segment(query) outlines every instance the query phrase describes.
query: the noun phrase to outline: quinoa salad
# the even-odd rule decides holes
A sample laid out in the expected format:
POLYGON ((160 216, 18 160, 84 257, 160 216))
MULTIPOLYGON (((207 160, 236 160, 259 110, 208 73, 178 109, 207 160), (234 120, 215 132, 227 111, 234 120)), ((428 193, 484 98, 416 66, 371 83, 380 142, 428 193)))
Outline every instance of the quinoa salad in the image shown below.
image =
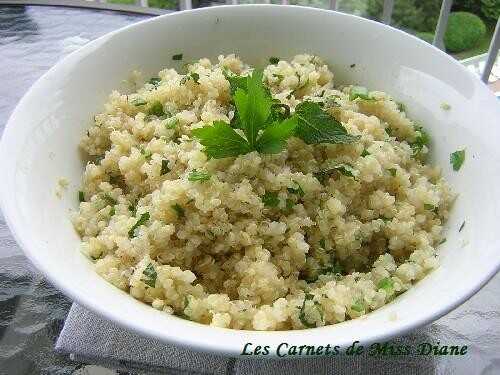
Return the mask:
POLYGON ((234 55, 219 56, 216 62, 205 58, 184 65, 182 54, 172 56, 174 69, 164 69, 153 78, 136 75, 136 87, 128 95, 114 90, 79 145, 87 158, 77 210, 71 219, 82 240, 81 251, 93 261, 97 273, 110 283, 156 309, 189 320, 218 327, 254 330, 283 330, 313 328, 357 318, 388 303, 438 267, 436 249, 444 240, 442 231, 455 195, 436 167, 426 163, 431 139, 422 127, 407 117, 404 105, 393 100, 388 94, 355 85, 336 86, 333 73, 320 57, 304 54, 287 61, 273 57, 263 69, 251 67, 234 55))

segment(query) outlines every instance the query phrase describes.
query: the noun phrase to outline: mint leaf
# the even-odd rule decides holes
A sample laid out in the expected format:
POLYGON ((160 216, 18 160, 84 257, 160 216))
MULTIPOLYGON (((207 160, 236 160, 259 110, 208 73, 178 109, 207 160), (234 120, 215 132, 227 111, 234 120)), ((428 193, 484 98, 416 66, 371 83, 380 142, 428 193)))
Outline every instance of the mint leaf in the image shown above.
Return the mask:
POLYGON ((148 212, 144 212, 137 221, 130 229, 128 233, 129 238, 131 238, 135 237, 135 230, 140 226, 145 224, 150 218, 150 214, 148 212))
POLYGON ((188 180, 192 182, 198 181, 202 182, 207 181, 211 178, 211 175, 210 174, 206 172, 198 171, 195 169, 192 171, 191 171, 188 177, 188 180))
POLYGON ((279 203, 279 201, 278 194, 275 192, 266 192, 262 197, 261 199, 263 203, 266 207, 277 207, 279 203))
POLYGON ((271 112, 272 100, 264 88, 262 81, 262 70, 254 70, 251 76, 247 77, 247 90, 246 92, 239 88, 235 91, 234 99, 236 107, 239 113, 239 118, 243 125, 243 129, 245 133, 248 142, 253 150, 259 130, 263 128, 271 112))
POLYGON ((298 118, 298 125, 296 131, 296 135, 300 138, 307 144, 329 143, 336 144, 348 144, 356 141, 361 137, 349 135, 343 125, 332 117, 326 112, 322 110, 319 104, 307 101, 298 105, 295 110, 295 114, 298 118))
POLYGON ((450 162, 452 165, 454 171, 458 171, 461 167, 465 160, 465 149, 461 150, 460 150, 453 152, 450 156, 450 162))
POLYGON ((287 139, 292 136, 296 128, 297 124, 297 120, 294 116, 280 123, 275 123, 267 127, 259 138, 256 144, 256 148, 259 152, 267 154, 272 154, 281 152, 285 148, 287 139))
POLYGON ((200 143, 205 146, 205 151, 208 156, 215 159, 229 157, 247 153, 252 150, 246 140, 227 124, 221 121, 215 121, 212 126, 195 129, 192 132, 193 136, 199 139, 200 143))

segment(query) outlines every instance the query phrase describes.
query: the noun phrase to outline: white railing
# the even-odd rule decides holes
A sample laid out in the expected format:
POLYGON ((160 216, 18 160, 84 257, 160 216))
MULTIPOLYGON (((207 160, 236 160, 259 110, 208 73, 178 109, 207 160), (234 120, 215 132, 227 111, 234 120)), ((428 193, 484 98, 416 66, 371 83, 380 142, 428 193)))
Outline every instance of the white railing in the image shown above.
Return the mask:
MULTIPOLYGON (((49 5, 79 7, 114 10, 154 15, 158 15, 171 11, 149 7, 148 0, 135 0, 135 5, 127 5, 112 3, 105 0, 33 0, 29 1, 19 0, 0 0, 0 5, 49 5)), ((484 58, 485 63, 480 75, 483 82, 488 82, 493 67, 497 58, 500 46, 500 18, 497 23, 489 49, 488 53, 484 58)), ((443 41, 453 0, 443 0, 433 42, 436 47, 444 50, 444 43, 443 41)), ((384 0, 381 22, 386 24, 390 24, 392 19, 392 14, 395 0, 384 0)), ((192 9, 192 0, 179 0, 179 10, 185 10, 192 9)), ((329 0, 329 9, 334 10, 338 9, 339 0, 329 0)), ((240 0, 226 0, 226 4, 233 5, 237 5, 240 0)), ((287 0, 281 0, 281 4, 286 5, 290 2, 287 0)), ((263 0, 264 3, 270 3, 270 0, 263 0)))

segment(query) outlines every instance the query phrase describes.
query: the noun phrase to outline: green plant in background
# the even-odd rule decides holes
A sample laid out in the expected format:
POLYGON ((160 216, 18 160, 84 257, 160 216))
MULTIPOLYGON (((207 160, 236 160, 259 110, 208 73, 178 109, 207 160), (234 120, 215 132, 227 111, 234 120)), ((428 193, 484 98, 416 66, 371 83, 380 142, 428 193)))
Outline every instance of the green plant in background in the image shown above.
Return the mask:
MULTIPOLYGON (((178 8, 178 1, 176 0, 149 0, 147 4, 151 7, 165 9, 169 9, 174 10, 178 8)), ((113 3, 118 3, 122 4, 133 5, 136 3, 135 0, 108 0, 108 2, 113 3)))
MULTIPOLYGON (((432 31, 435 29, 441 5, 441 0, 400 0, 395 2, 392 17, 392 25, 393 25, 399 28, 408 29, 421 32, 427 32, 432 31)), ((367 7, 367 13, 370 18, 375 19, 379 19, 382 13, 384 0, 368 0, 367 7)))
POLYGON ((486 26, 482 20, 477 16, 471 13, 465 12, 454 12, 449 15, 448 26, 444 37, 444 41, 446 49, 451 52, 460 52, 474 47, 486 33, 486 26))
POLYGON ((421 39, 431 44, 433 43, 434 37, 434 33, 430 32, 417 32, 415 35, 421 39))
POLYGON ((500 0, 454 0, 452 10, 455 11, 467 11, 483 17, 482 18, 488 23, 493 24, 497 21, 500 16, 500 0))

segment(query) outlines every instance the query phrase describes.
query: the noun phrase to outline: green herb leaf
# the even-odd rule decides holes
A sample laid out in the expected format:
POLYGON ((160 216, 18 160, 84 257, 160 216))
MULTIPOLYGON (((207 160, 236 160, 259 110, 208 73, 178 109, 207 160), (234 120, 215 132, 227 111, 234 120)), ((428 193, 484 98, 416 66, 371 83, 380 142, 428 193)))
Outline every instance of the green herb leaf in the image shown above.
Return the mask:
POLYGON ((140 106, 145 105, 148 103, 144 99, 137 97, 130 101, 130 103, 136 106, 140 106))
POLYGON ((137 221, 130 229, 128 233, 129 238, 131 238, 135 237, 135 231, 139 226, 143 225, 150 219, 150 215, 149 212, 144 212, 146 213, 141 214, 140 218, 137 221))
POLYGON ((332 117, 326 112, 322 110, 319 104, 307 101, 300 104, 296 107, 295 114, 298 118, 298 125, 296 131, 296 135, 300 138, 307 144, 329 143, 338 144, 346 144, 354 142, 358 140, 360 136, 355 136, 349 135, 343 125, 332 117))
POLYGON ((400 102, 396 102, 398 110, 401 112, 406 112, 406 107, 404 103, 400 102))
POLYGON ((450 156, 450 162, 452 166, 454 171, 458 171, 461 167, 463 164, 465 160, 465 149, 461 150, 460 150, 453 152, 450 156))
POLYGON ((424 203, 424 209, 431 211, 435 210, 437 208, 434 205, 430 204, 424 203))
POLYGON ((169 172, 170 172, 169 164, 167 159, 162 159, 161 166, 160 176, 161 175, 163 175, 169 172))
POLYGON ((375 100, 374 98, 370 97, 369 92, 366 87, 358 86, 353 86, 350 91, 350 94, 349 99, 352 101, 359 98, 359 99, 366 100, 375 100))
POLYGON ((451 105, 447 103, 443 102, 442 104, 441 102, 440 108, 446 111, 450 110, 451 109, 451 105))
POLYGON ((416 138, 414 142, 410 143, 410 145, 413 151, 413 155, 415 156, 419 154, 423 148, 424 144, 426 147, 430 142, 430 138, 429 136, 421 126, 417 126, 415 127, 416 133, 416 138))
POLYGON ((392 177, 395 177, 397 172, 398 171, 394 168, 389 168, 388 170, 392 177))
POLYGON ((241 76, 233 75, 229 73, 225 70, 223 73, 226 79, 229 81, 230 85, 230 91, 231 95, 234 95, 238 88, 239 88, 245 91, 247 90, 247 76, 241 76))
POLYGON ((192 130, 192 134, 196 137, 205 148, 205 152, 209 157, 217 159, 245 154, 252 150, 246 140, 242 137, 232 128, 228 124, 221 121, 214 121, 213 126, 208 126, 192 130))
POLYGON ((266 207, 277 207, 279 203, 279 201, 278 194, 275 192, 266 192, 262 197, 261 199, 263 203, 266 207))
POLYGON ((285 210, 288 211, 292 210, 295 205, 295 202, 291 199, 286 199, 285 204, 285 210))
POLYGON ((260 152, 266 154, 273 154, 281 152, 285 148, 287 139, 292 136, 296 128, 297 124, 297 120, 294 116, 290 118, 285 120, 280 123, 275 123, 265 128, 262 134, 259 138, 256 144, 256 149, 260 152))
POLYGON ((78 198, 79 202, 84 202, 85 200, 84 192, 83 191, 79 191, 78 194, 78 198))
POLYGON ((145 284, 153 288, 156 286, 157 273, 153 265, 154 264, 149 263, 147 267, 144 269, 143 274, 144 278, 141 279, 145 284))
POLYGON ((172 56, 172 60, 177 61, 179 61, 183 59, 183 54, 176 54, 172 56))
POLYGON ((324 249, 326 249, 326 242, 324 238, 322 238, 319 242, 320 247, 324 249))
POLYGON ((195 72, 192 72, 188 74, 181 79, 180 83, 183 84, 187 83, 188 80, 192 80, 196 83, 198 84, 199 82, 199 74, 195 72))
POLYGON ((118 202, 107 193, 106 193, 103 195, 103 199, 110 205, 116 205, 117 203, 118 202))
POLYGON ((365 157, 371 154, 365 149, 364 149, 361 154, 361 157, 365 157))
POLYGON ((271 99, 264 88, 262 81, 262 70, 254 70, 251 76, 247 77, 247 90, 246 92, 239 88, 235 91, 234 99, 236 107, 239 113, 239 117, 248 142, 252 150, 255 146, 256 140, 259 130, 263 128, 270 114, 272 103, 271 99))
POLYGON ((299 314, 299 318, 303 325, 308 328, 313 328, 317 326, 315 325, 317 324, 308 322, 305 315, 305 309, 306 301, 310 301, 313 300, 314 296, 314 295, 307 293, 306 294, 304 299, 299 314))
POLYGON ((211 175, 210 174, 206 172, 198 171, 195 169, 192 171, 191 171, 188 177, 188 180, 192 182, 198 181, 202 182, 207 181, 211 178, 211 175))
POLYGON ((157 77, 155 77, 151 78, 148 82, 149 83, 155 86, 155 87, 159 86, 160 82, 161 82, 161 78, 157 77))
POLYGON ((176 213, 179 219, 180 218, 185 217, 185 210, 177 203, 171 206, 172 208, 176 213))
POLYGON ((357 300, 354 304, 351 305, 351 309, 357 312, 363 312, 365 309, 363 302, 361 300, 357 300))
POLYGON ((114 216, 116 212, 115 206, 112 206, 110 210, 110 216, 114 216))
POLYGON ((177 117, 173 117, 169 119, 165 125, 167 129, 174 129, 178 125, 179 121, 177 117))
POLYGON ((439 246, 440 245, 446 242, 446 238, 444 238, 439 242, 439 246))
POLYGON ((383 289, 387 291, 391 290, 393 288, 394 284, 393 280, 389 277, 388 277, 380 280, 377 286, 379 290, 380 289, 383 289))
POLYGON ((295 182, 295 183, 297 186, 298 187, 290 188, 292 187, 287 188, 288 192, 299 195, 301 197, 302 197, 306 194, 305 193, 299 184, 295 182))
POLYGON ((270 57, 269 60, 270 64, 276 65, 281 60, 277 57, 270 57))
POLYGON ((156 101, 150 105, 147 111, 148 115, 154 115, 159 117, 164 115, 163 105, 158 101, 156 101))
POLYGON ((151 160, 152 155, 151 151, 147 150, 146 151, 143 147, 142 149, 141 147, 140 152, 144 157, 147 161, 151 160))

